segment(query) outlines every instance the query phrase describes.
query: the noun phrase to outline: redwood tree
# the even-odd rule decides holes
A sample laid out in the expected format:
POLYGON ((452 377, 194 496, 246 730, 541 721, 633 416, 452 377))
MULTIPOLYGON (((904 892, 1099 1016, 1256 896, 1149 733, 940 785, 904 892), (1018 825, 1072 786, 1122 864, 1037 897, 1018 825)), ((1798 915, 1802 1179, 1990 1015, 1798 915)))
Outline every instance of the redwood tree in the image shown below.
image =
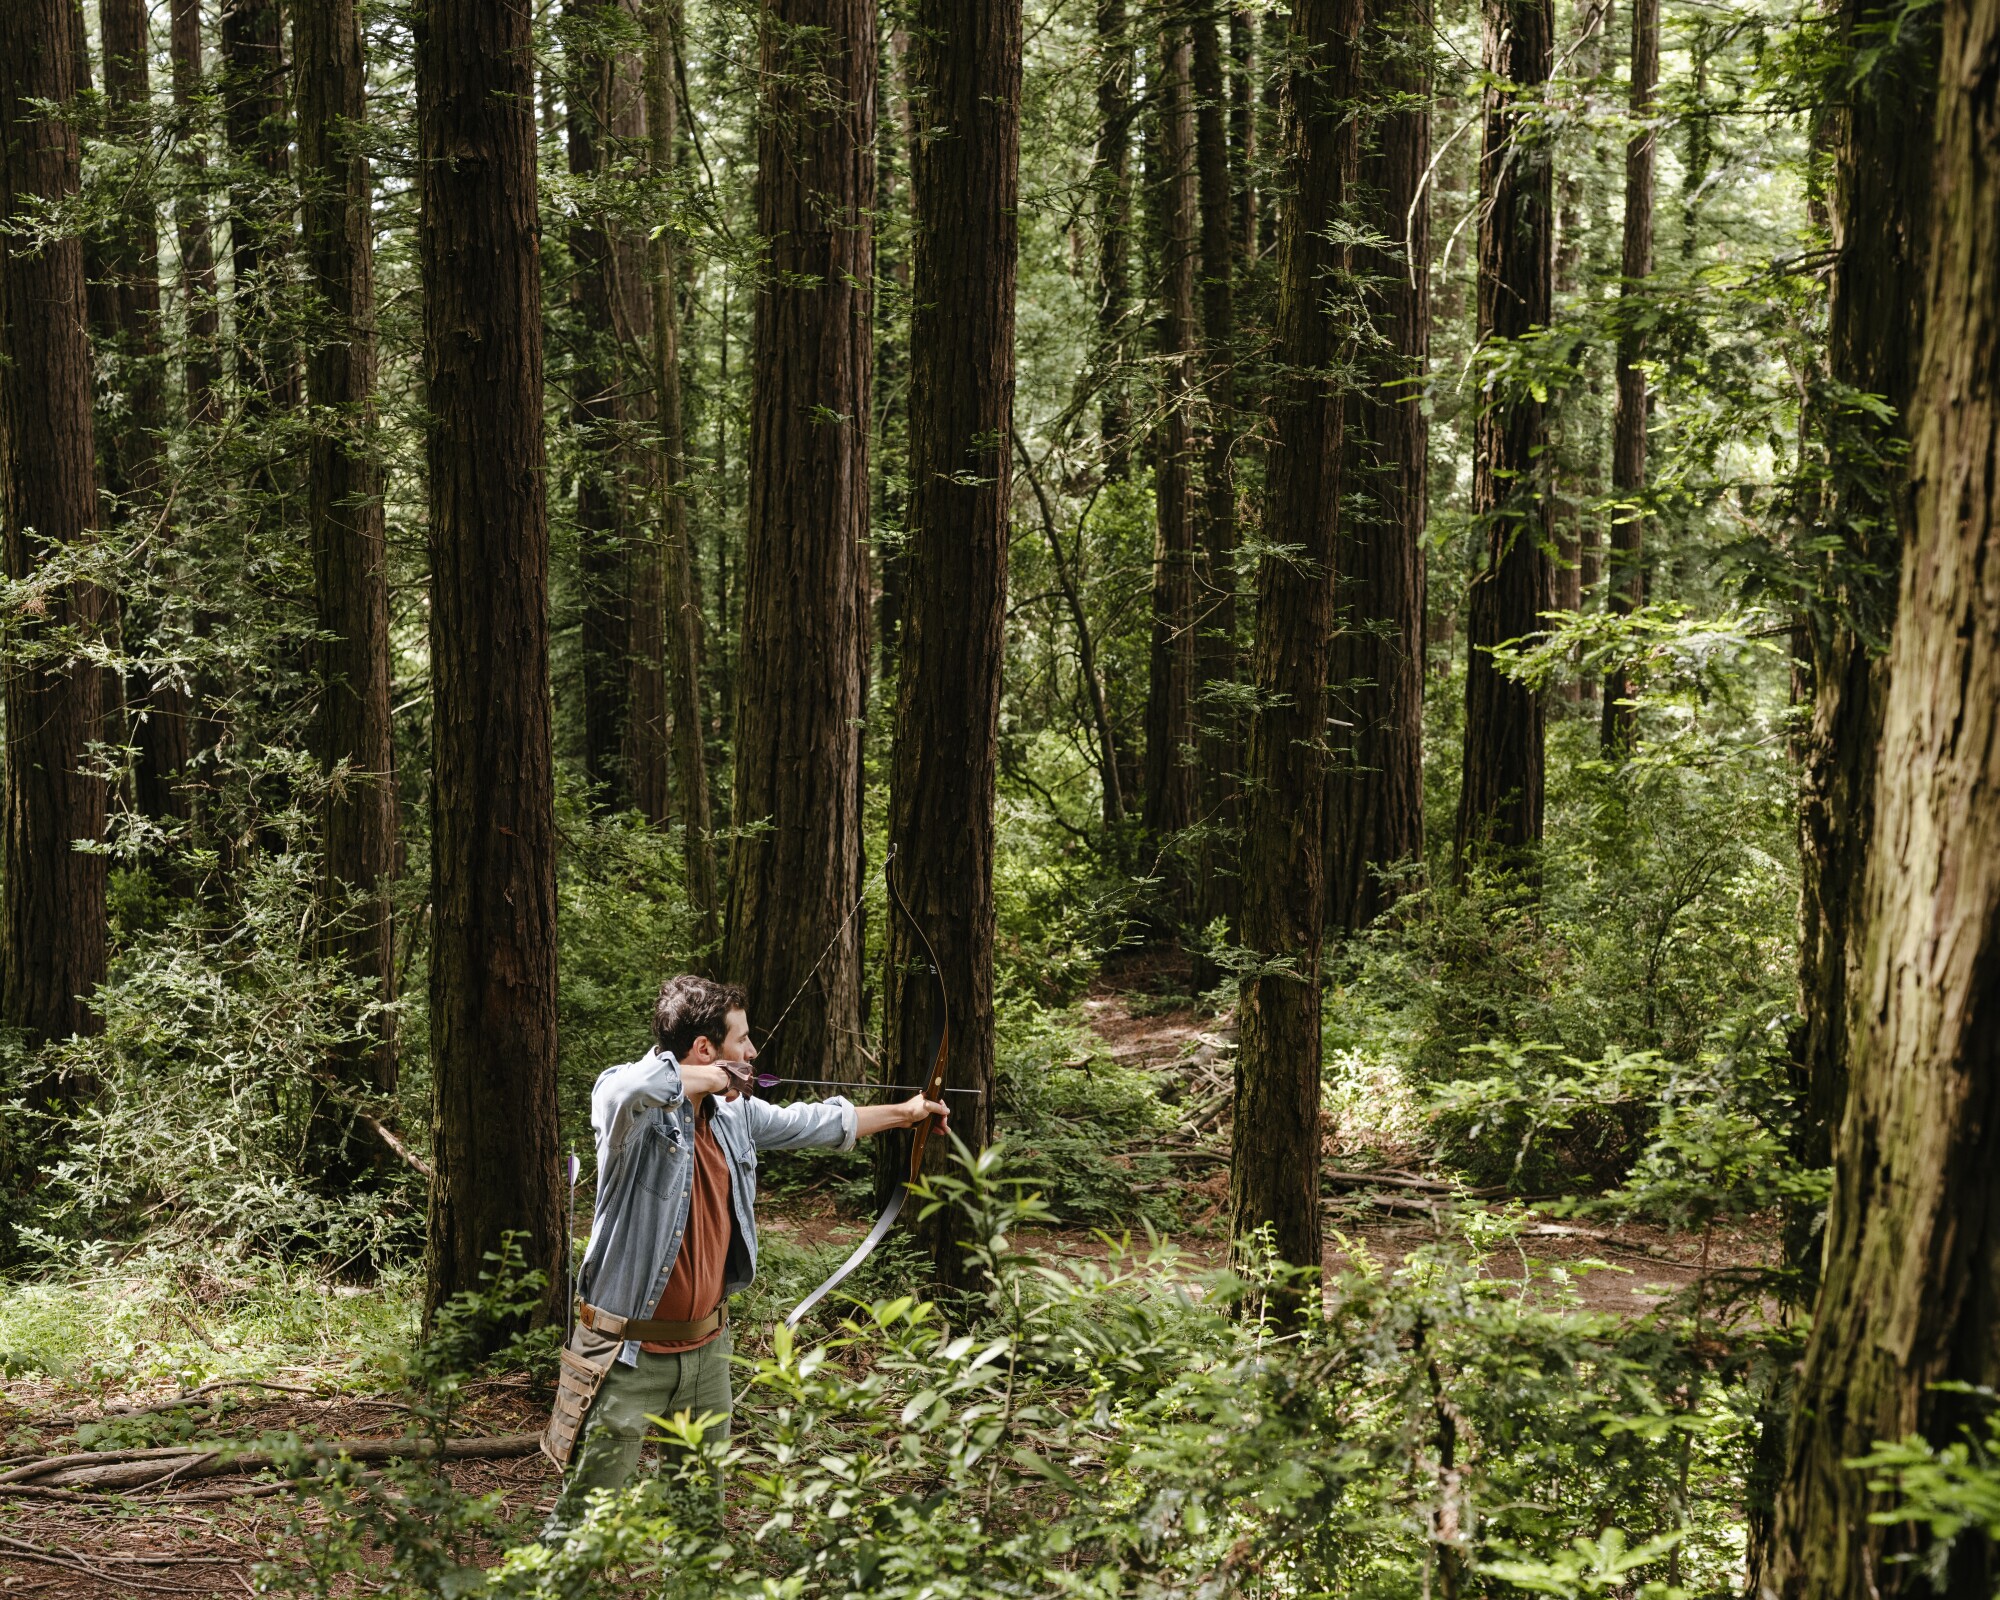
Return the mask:
MULTIPOLYGON (((82 240, 72 235, 31 242, 13 231, 34 206, 68 200, 80 186, 80 155, 76 123, 36 102, 67 106, 76 94, 79 74, 68 0, 21 0, 0 9, 0 213, 9 230, 0 236, 0 548, 8 578, 24 582, 92 537, 98 520, 92 380, 82 240)), ((5 643, 4 845, 0 857, 0 1016, 35 1044, 95 1030, 89 998, 106 973, 106 857, 76 847, 102 838, 106 817, 104 784, 84 771, 87 745, 99 735, 103 674, 82 657, 97 628, 100 600, 95 586, 74 580, 52 584, 10 620, 5 643)))
MULTIPOLYGON (((1645 342, 1640 320, 1652 268, 1657 129, 1652 126, 1659 61, 1659 0, 1633 0, 1629 100, 1633 127, 1627 138, 1624 202, 1621 303, 1622 320, 1616 352, 1612 460, 1612 491, 1617 502, 1608 543, 1608 608, 1627 615, 1645 601, 1644 517, 1637 503, 1647 487, 1648 411, 1647 379, 1641 364, 1645 342)), ((1603 691, 1602 742, 1609 751, 1628 743, 1633 725, 1630 683, 1622 668, 1608 673, 1603 691)))
POLYGON ((216 346, 219 328, 212 230, 202 145, 192 136, 205 81, 200 0, 170 0, 170 41, 173 99, 181 137, 175 152, 182 164, 182 191, 174 204, 183 314, 183 388, 187 414, 191 421, 214 421, 218 374, 216 346))
POLYGON ((744 557, 734 783, 736 824, 723 968, 747 987, 759 1014, 772 1019, 796 997, 784 1038, 786 1071, 801 1076, 858 1081, 862 1068, 860 919, 848 920, 862 890, 860 725, 869 655, 867 573, 877 38, 875 0, 770 0, 761 38, 757 218, 764 254, 754 313, 749 495, 744 557))
POLYGON ((547 586, 549 553, 542 418, 542 289, 537 235, 532 18, 528 9, 467 0, 432 0, 417 17, 417 83, 422 207, 418 241, 425 307, 433 701, 433 813, 430 995, 436 1177, 431 1192, 426 1310, 475 1285, 509 1232, 519 1235, 528 1265, 550 1272, 545 1312, 558 1306, 563 1245, 556 1115, 556 909, 547 586))
POLYGON ((1213 14, 1191 19, 1191 80, 1195 103, 1204 438, 1201 459, 1195 627, 1198 816, 1203 828, 1195 910, 1198 926, 1219 920, 1233 929, 1239 889, 1235 868, 1241 721, 1226 691, 1237 677, 1236 378, 1235 277, 1240 237, 1232 173, 1222 35, 1213 14))
MULTIPOLYGON (((392 746, 389 600, 382 472, 375 436, 376 357, 370 166, 365 149, 365 64, 354 0, 302 0, 293 15, 305 260, 324 321, 307 350, 304 380, 313 411, 307 470, 307 511, 314 565, 317 699, 315 742, 322 771, 336 776, 321 801, 321 841, 329 921, 324 944, 384 999, 393 998, 393 942, 386 883, 397 867, 397 808, 392 746)), ((387 1091, 396 1078, 393 1042, 383 1027, 361 1074, 370 1087, 387 1091)))
POLYGON ((1133 54, 1125 0, 1097 0, 1094 13, 1097 72, 1098 141, 1092 178, 1094 218, 1097 231, 1097 316, 1104 389, 1100 409, 1100 441, 1106 478, 1123 478, 1129 470, 1130 405, 1123 367, 1128 336, 1126 324, 1129 311, 1133 54))
POLYGON ((279 0, 225 0, 221 13, 221 96, 227 141, 234 168, 229 210, 237 381, 244 400, 252 409, 289 409, 300 395, 296 352, 286 330, 289 320, 281 303, 284 291, 284 261, 292 247, 287 75, 279 0))
MULTIPOLYGON (((659 430, 658 471, 662 511, 660 560, 662 645, 671 710, 673 775, 682 821, 689 898, 695 910, 706 962, 713 962, 720 948, 720 906, 702 711, 701 614, 695 586, 687 512, 687 453, 681 390, 676 256, 672 229, 660 228, 652 244, 651 284, 654 379, 659 430)), ((653 0, 646 61, 647 131, 654 178, 664 184, 676 161, 677 101, 673 85, 678 37, 679 0, 653 0)))
POLYGON ((1329 923, 1352 930, 1372 921, 1396 896, 1380 869, 1423 856, 1423 728, 1425 570, 1421 542, 1426 523, 1429 430, 1420 387, 1429 359, 1430 0, 1404 0, 1378 8, 1363 66, 1372 101, 1383 108, 1364 126, 1357 199, 1366 209, 1369 235, 1387 242, 1354 247, 1356 289, 1367 298, 1372 339, 1362 350, 1362 376, 1347 402, 1347 481, 1335 563, 1338 584, 1330 676, 1334 699, 1333 751, 1327 802, 1327 894, 1329 923))
MULTIPOLYGON (((1463 873, 1476 855, 1488 855, 1498 865, 1519 865, 1542 837, 1544 712, 1540 693, 1500 672, 1491 649, 1537 632, 1550 591, 1546 405, 1531 392, 1494 378, 1480 400, 1473 447, 1473 511, 1487 554, 1469 589, 1464 751, 1455 840, 1455 869, 1463 873)), ((1483 22, 1485 66, 1488 72, 1479 176, 1480 214, 1477 285, 1477 334, 1480 342, 1519 339, 1548 324, 1551 303, 1553 222, 1552 141, 1539 100, 1552 71, 1554 22, 1552 0, 1486 0, 1483 22)))
POLYGON ((1337 525, 1341 516, 1343 416, 1339 367, 1347 353, 1348 324, 1331 302, 1349 259, 1331 235, 1350 200, 1358 150, 1351 104, 1356 91, 1354 48, 1359 16, 1354 0, 1296 0, 1281 109, 1282 163, 1287 194, 1278 243, 1277 362, 1264 520, 1266 538, 1285 553, 1266 555, 1259 563, 1253 668, 1258 706, 1251 719, 1244 785, 1241 940, 1259 964, 1241 984, 1231 1174, 1231 1235, 1240 1242, 1264 1226, 1280 1259, 1316 1269, 1321 1263, 1320 1170, 1320 958, 1325 909, 1323 854, 1325 764, 1322 752, 1337 525))
POLYGON ((1157 107, 1149 182, 1160 306, 1155 337, 1161 372, 1160 420, 1153 436, 1156 518, 1151 603, 1151 637, 1145 731, 1145 823, 1162 839, 1186 829, 1195 819, 1193 694, 1196 654, 1196 519, 1191 432, 1195 346, 1196 250, 1196 152, 1189 27, 1171 15, 1162 21, 1159 41, 1157 107))
MULTIPOLYGON (((993 992, 995 793, 1008 553, 1022 39, 1020 0, 921 0, 911 20, 910 82, 916 123, 926 132, 912 150, 911 362, 909 400, 910 493, 904 618, 891 767, 890 835, 898 887, 937 952, 952 1022, 951 1084, 980 1092, 956 1104, 952 1131, 976 1149, 989 1141, 995 1077, 993 992)), ((893 1071, 919 1074, 934 1005, 934 988, 908 921, 894 916, 887 925, 885 1040, 893 1071)), ((942 1279, 959 1283, 966 1268, 953 1242, 953 1216, 941 1211, 925 1230, 942 1279)))
POLYGON ((2000 585, 2000 363, 2000 307, 1990 275, 2000 247, 2000 15, 1989 0, 1947 0, 1942 13, 1925 337, 1911 413, 1913 516, 1890 649, 1857 993, 1847 1009, 1850 1088, 1838 1135, 1822 1284, 1798 1389, 1790 1458, 1781 1488, 1767 1593, 1817 1600, 1865 1600, 1918 1593, 1990 1596, 2000 1571, 1995 1545, 1972 1528, 1931 1583, 1927 1575, 1920 1524, 1872 1522, 1893 1497, 1869 1492, 1870 1472, 1851 1464, 1878 1443, 1918 1435, 1940 1446, 1962 1442, 1961 1428, 1989 1411, 1978 1392, 2000 1384, 1995 1295, 2000 1279, 2000 1165, 1992 1157, 2000 1110, 2000 585))
MULTIPOLYGON (((1825 1166, 1844 1099, 1850 978, 1865 957, 1864 881, 1874 833, 1874 795, 1889 668, 1885 649, 1914 494, 1906 467, 1907 421, 1923 347, 1938 41, 1934 23, 1889 27, 1901 14, 1893 7, 1847 0, 1837 15, 1841 35, 1851 46, 1871 48, 1886 34, 1895 42, 1832 111, 1834 268, 1828 311, 1828 375, 1836 385, 1885 399, 1893 416, 1886 421, 1834 394, 1822 405, 1832 477, 1824 508, 1835 547, 1807 623, 1813 719, 1801 743, 1800 1025, 1793 1055, 1804 1096, 1802 1157, 1813 1166, 1825 1166)), ((1810 1269, 1817 1247, 1807 1215, 1799 1217, 1790 1243, 1794 1263, 1810 1269)))
MULTIPOLYGON (((585 773, 613 806, 633 806, 658 824, 667 819, 665 695, 661 671, 663 597, 659 543, 649 527, 643 459, 634 434, 654 411, 656 382, 639 354, 651 346, 653 305, 644 243, 629 223, 588 190, 569 229, 578 317, 578 352, 572 375, 572 419, 583 451, 576 498, 583 603, 581 626, 585 773)), ((599 181, 646 147, 646 102, 635 0, 567 0, 568 156, 572 176, 599 181)))
MULTIPOLYGON (((101 440, 107 494, 126 503, 131 514, 158 517, 160 433, 166 422, 167 397, 161 332, 161 296, 157 207, 148 185, 133 184, 124 198, 105 256, 111 270, 118 362, 115 372, 123 425, 101 440)), ((133 673, 124 691, 133 714, 127 734, 135 748, 134 798, 141 813, 160 821, 185 816, 187 802, 174 781, 186 763, 188 696, 172 671, 151 676, 133 673)), ((151 137, 150 49, 143 0, 102 0, 100 12, 107 94, 115 113, 113 125, 125 137, 151 137)), ((123 621, 127 650, 145 656, 147 625, 157 619, 128 605, 123 621)), ((147 564, 160 573, 163 540, 149 542, 147 564)))

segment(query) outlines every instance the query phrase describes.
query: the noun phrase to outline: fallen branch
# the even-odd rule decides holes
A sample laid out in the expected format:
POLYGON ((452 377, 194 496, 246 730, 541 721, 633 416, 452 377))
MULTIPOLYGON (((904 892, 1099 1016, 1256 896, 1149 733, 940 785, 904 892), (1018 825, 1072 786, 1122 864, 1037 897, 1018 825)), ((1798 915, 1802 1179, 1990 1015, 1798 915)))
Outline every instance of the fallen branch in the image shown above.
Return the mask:
MULTIPOLYGON (((281 1455, 270 1450, 238 1449, 226 1442, 121 1451, 83 1452, 46 1458, 0 1475, 0 1494, 12 1486, 120 1490, 239 1473, 251 1473, 275 1468, 281 1455)), ((399 1459, 501 1459, 531 1455, 539 1446, 540 1434, 520 1434, 495 1437, 451 1439, 400 1438, 311 1441, 301 1447, 309 1458, 377 1462, 399 1459)))
POLYGON ((252 1379, 218 1379, 202 1384, 171 1399, 142 1407, 115 1407, 104 1412, 101 1421, 120 1420, 158 1414, 188 1406, 207 1396, 233 1388, 257 1388, 310 1396, 316 1392, 306 1387, 252 1379))
POLYGON ((1415 1212, 1428 1217, 1435 1218, 1441 1197, 1422 1199, 1408 1196, 1362 1193, 1325 1198, 1321 1204, 1328 1209, 1357 1206, 1371 1206, 1383 1210, 1415 1212))
POLYGON ((1322 1170, 1322 1182, 1339 1187, 1383 1186, 1408 1189, 1444 1195, 1480 1198, 1497 1196, 1506 1193, 1502 1187, 1471 1187, 1445 1181, 1371 1173, 1322 1170))
POLYGON ((1666 1247, 1648 1242, 1627 1239, 1607 1231, 1553 1223, 1540 1223, 1527 1230, 1530 1236, 1575 1238, 1608 1246, 1614 1249, 1680 1265, 1687 1264, 1666 1247))
MULTIPOLYGON (((0 1533, 0 1549, 64 1570, 75 1572, 112 1585, 131 1586, 130 1578, 92 1564, 78 1552, 52 1548, 0 1533)), ((237 1562, 237 1557, 158 1557, 114 1556, 105 1559, 129 1566, 177 1565, 194 1562, 237 1562)), ((207 1591, 176 1585, 163 1585, 149 1578, 147 1587, 154 1592, 185 1593, 203 1593, 207 1591)))

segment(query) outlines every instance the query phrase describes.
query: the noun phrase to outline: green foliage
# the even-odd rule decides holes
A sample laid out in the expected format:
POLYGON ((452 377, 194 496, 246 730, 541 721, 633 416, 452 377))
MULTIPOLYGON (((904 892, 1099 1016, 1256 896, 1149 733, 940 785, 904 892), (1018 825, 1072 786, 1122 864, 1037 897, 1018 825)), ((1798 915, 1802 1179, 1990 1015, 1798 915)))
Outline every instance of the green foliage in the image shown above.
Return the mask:
POLYGON ((997 1007, 999 1101, 1013 1150, 1009 1172, 1034 1186, 1053 1216, 1069 1224, 1112 1228, 1141 1218, 1165 1222, 1173 1213, 1164 1198, 1134 1193, 1135 1175, 1159 1182, 1170 1176, 1168 1163, 1127 1152, 1151 1142, 1173 1125, 1174 1117, 1147 1074, 1113 1063, 1100 1041, 1070 1013, 1046 1011, 1023 999, 1003 999, 997 1007))
POLYGON ((38 1064, 43 1080, 93 1083, 98 1092, 71 1118, 43 1170, 40 1216, 17 1230, 19 1242, 51 1259, 67 1259, 88 1240, 150 1232, 161 1240, 193 1240, 237 1258, 253 1252, 306 1253, 329 1265, 391 1259, 411 1248, 421 1206, 402 1168, 384 1170, 372 1186, 327 1188, 317 1181, 327 1145, 362 1136, 354 1121, 361 1102, 330 1082, 332 1064, 397 1014, 380 994, 314 948, 322 906, 317 857, 306 841, 307 818, 293 808, 270 817, 266 840, 235 863, 227 901, 164 898, 136 873, 124 875, 120 903, 144 919, 122 943, 96 1000, 104 1031, 51 1049, 38 1064))
POLYGON ((580 784, 568 780, 559 787, 558 923, 560 1072, 566 1125, 587 1129, 590 1086, 606 1067, 638 1058, 651 1046, 651 1010, 663 979, 694 966, 702 955, 685 891, 683 854, 677 834, 653 829, 634 813, 604 815, 591 809, 580 784))
MULTIPOLYGON (((1274 1279, 1212 1276, 1191 1294, 1170 1254, 1049 1265, 1014 1242, 1049 1212, 990 1149, 928 1186, 927 1205, 955 1207, 986 1287, 953 1317, 905 1295, 856 1309, 831 1338, 806 1347, 781 1328, 740 1362, 738 1429, 725 1447, 693 1417, 657 1418, 671 1450, 661 1475, 594 1498, 584 1522, 559 1545, 522 1543, 482 1573, 468 1557, 475 1540, 505 1535, 493 1501, 451 1494, 444 1474, 419 1463, 368 1475, 316 1457, 297 1476, 330 1518, 313 1519, 310 1564, 266 1577, 297 1592, 333 1593, 357 1570, 393 1594, 772 1596, 950 1593, 974 1598, 1081 1588, 1104 1595, 1238 1584, 1267 1573, 1309 1592, 1416 1600, 1448 1569, 1552 1593, 1720 1593, 1739 1551, 1732 1513, 1751 1432, 1733 1389, 1709 1380, 1671 1321, 1594 1318, 1569 1309, 1561 1277, 1509 1284, 1479 1275, 1485 1251, 1510 1248, 1504 1228, 1441 1239, 1390 1271, 1357 1246, 1324 1311, 1290 1334, 1255 1315, 1274 1279), (715 1485, 727 1486, 729 1524, 715 1521, 715 1485)), ((411 1370, 420 1407, 449 1400, 453 1339, 443 1330, 411 1370)), ((439 1319, 500 1315, 480 1297, 439 1319)))
POLYGON ((1816 1206, 1826 1200, 1826 1174, 1801 1170, 1793 1157, 1792 1098, 1785 1076, 1784 1038, 1767 1030, 1732 1040, 1719 1039, 1692 1064, 1675 1063, 1647 1050, 1585 1062, 1544 1045, 1472 1047, 1467 1058, 1485 1058, 1493 1072, 1444 1084, 1431 1103, 1452 1152, 1477 1171, 1489 1170, 1511 1147, 1512 1165, 1491 1174, 1533 1190, 1580 1175, 1593 1179, 1599 1191, 1577 1209, 1642 1214, 1680 1226, 1701 1226, 1721 1216, 1742 1217, 1784 1205, 1816 1206))
POLYGON ((1937 1390, 1972 1397, 1986 1409, 1983 1417, 1961 1429, 1962 1437, 1941 1447, 1914 1433, 1897 1443, 1879 1443, 1867 1455, 1845 1463, 1850 1470, 1869 1472, 1871 1492, 1896 1495, 1896 1504, 1870 1515, 1870 1521, 1891 1526, 1914 1524, 1930 1539, 1919 1559, 1932 1586, 1945 1588, 1954 1546, 1968 1534, 1990 1541, 2000 1541, 2000 1413, 1992 1409, 1998 1397, 1991 1390, 1962 1384, 1940 1384, 1937 1390))

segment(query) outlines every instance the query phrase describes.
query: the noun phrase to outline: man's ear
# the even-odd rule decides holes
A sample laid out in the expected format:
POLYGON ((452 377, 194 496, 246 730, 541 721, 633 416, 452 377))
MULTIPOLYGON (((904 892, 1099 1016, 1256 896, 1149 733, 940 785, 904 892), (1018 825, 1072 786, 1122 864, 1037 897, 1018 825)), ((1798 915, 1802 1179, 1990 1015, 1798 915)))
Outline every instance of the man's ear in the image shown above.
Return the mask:
POLYGON ((712 1041, 706 1035, 698 1035, 685 1053, 679 1058, 684 1064, 701 1065, 710 1064, 715 1058, 715 1049, 712 1041))

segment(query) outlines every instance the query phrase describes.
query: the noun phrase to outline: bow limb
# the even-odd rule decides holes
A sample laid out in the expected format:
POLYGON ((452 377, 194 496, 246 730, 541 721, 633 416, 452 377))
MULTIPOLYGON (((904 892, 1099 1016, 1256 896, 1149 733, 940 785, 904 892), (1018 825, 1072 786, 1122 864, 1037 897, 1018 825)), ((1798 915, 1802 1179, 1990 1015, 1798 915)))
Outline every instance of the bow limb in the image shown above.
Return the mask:
MULTIPOLYGON (((924 953, 930 974, 933 998, 933 1016, 924 1056, 926 1065, 923 1094, 928 1101, 940 1100, 947 1067, 950 1035, 948 997, 936 951, 891 877, 884 873, 891 900, 906 921, 924 953)), ((909 1182, 915 1184, 921 1176, 928 1136, 937 1119, 931 1115, 913 1129, 909 1182)))

